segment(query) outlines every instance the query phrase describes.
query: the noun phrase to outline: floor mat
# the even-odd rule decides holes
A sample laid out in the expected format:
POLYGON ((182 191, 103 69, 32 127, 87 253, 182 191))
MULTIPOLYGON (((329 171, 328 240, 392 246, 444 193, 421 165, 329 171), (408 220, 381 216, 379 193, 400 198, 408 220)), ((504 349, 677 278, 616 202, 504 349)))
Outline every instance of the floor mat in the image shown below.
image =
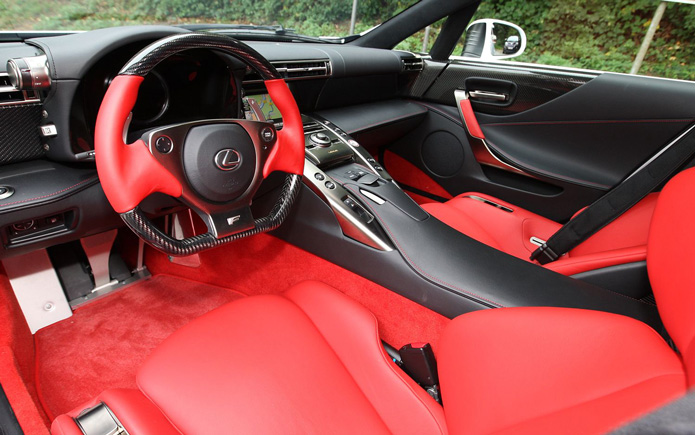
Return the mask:
POLYGON ((172 333, 192 320, 221 305, 244 296, 236 291, 185 279, 164 275, 158 275, 154 277, 76 310, 73 317, 38 331, 36 335, 37 357, 37 382, 44 407, 50 418, 69 411, 94 397, 104 390, 110 388, 135 388, 135 372, 153 349, 172 333))

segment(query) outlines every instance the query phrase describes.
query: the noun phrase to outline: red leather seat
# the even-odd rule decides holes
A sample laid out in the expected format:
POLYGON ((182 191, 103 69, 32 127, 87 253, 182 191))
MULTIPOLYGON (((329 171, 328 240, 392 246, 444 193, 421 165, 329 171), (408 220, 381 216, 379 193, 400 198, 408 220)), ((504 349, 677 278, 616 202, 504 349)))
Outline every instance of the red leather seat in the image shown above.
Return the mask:
MULTIPOLYGON (((530 242, 531 236, 545 241, 562 226, 558 223, 511 204, 481 193, 469 192, 458 196, 444 203, 429 203, 421 206, 432 216, 470 237, 490 246, 527 261, 537 246, 530 242), (497 204, 507 209, 496 207, 481 200, 497 204)), ((567 276, 604 267, 645 260, 647 239, 651 217, 659 194, 650 194, 620 217, 605 227, 557 261, 544 266, 567 276)))
MULTIPOLYGON (((146 397, 154 406, 133 406, 127 409, 112 401, 122 395, 122 391, 104 393, 99 399, 108 405, 131 435, 161 433, 173 429, 185 434, 268 433, 384 433, 430 434, 447 432, 442 408, 421 388, 400 370, 386 354, 381 344, 374 315, 356 302, 331 287, 318 282, 303 282, 283 294, 249 297, 216 309, 186 326, 166 340, 148 359, 137 375, 138 391, 127 392, 134 397, 146 397), (159 409, 167 423, 161 431, 153 431, 148 418, 152 409, 159 409)), ((74 419, 86 406, 55 419, 52 428, 54 434, 77 434, 74 419)))
POLYGON ((440 344, 439 369, 447 423, 451 433, 472 434, 503 433, 515 434, 564 433, 604 433, 686 393, 686 382, 681 360, 655 331, 641 322, 622 316, 586 310, 538 307, 534 308, 510 308, 470 313, 454 319, 447 328, 440 344))
MULTIPOLYGON (((291 289, 282 296, 258 296, 236 301, 205 315, 171 336, 148 360, 137 376, 140 391, 106 393, 101 397, 132 435, 144 433, 205 433, 399 433, 601 433, 621 425, 685 393, 688 386, 695 386, 695 291, 695 276, 690 268, 695 257, 695 201, 689 200, 695 185, 695 168, 677 176, 664 188, 655 211, 649 237, 648 269, 664 325, 681 353, 674 352, 655 331, 634 319, 607 313, 565 308, 508 308, 480 311, 463 315, 450 322, 437 350, 444 406, 443 410, 397 368, 381 348, 375 319, 365 308, 324 284, 309 281, 291 289), (163 425, 153 431, 153 424, 163 425)), ((78 412, 58 417, 51 428, 54 435, 79 433, 73 418, 78 412)))

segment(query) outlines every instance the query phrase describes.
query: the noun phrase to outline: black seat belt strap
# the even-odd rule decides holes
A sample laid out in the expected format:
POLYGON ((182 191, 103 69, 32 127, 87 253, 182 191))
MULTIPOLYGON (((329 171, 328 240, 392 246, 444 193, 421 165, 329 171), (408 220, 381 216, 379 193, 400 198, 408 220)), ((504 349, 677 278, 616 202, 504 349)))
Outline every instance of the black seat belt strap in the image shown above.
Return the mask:
POLYGON ((531 260, 537 260, 541 264, 546 264, 556 260, 617 218, 646 196, 667 179, 673 173, 684 165, 695 153, 695 126, 694 124, 620 183, 564 225, 543 244, 532 253, 531 260))

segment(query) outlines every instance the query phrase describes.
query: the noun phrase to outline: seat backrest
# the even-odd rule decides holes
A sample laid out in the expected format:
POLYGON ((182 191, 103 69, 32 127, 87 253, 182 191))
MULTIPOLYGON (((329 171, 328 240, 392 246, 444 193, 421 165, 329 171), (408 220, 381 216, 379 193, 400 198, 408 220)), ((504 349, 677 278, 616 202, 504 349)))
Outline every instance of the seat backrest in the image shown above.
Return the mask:
POLYGON ((682 172, 669 181, 660 194, 651 223, 647 251, 648 272, 661 317, 667 330, 680 352, 684 362, 689 386, 695 386, 695 167, 682 172))

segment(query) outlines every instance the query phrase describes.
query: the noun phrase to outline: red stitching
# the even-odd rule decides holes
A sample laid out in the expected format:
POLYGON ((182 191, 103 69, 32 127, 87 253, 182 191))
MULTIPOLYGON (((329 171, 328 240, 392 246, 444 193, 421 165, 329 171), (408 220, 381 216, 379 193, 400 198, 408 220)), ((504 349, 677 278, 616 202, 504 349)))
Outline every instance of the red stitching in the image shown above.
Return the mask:
POLYGON ((18 204, 27 202, 46 198, 57 195, 61 193, 65 192, 85 183, 93 180, 97 178, 97 176, 93 176, 78 183, 72 186, 63 189, 56 192, 38 197, 8 203, 0 204, 0 207, 18 204))
POLYGON ((592 120, 570 121, 555 121, 533 122, 519 122, 497 123, 480 124, 486 127, 504 126, 547 125, 573 125, 580 124, 578 125, 587 124, 614 124, 637 123, 669 123, 688 122, 692 122, 694 119, 646 119, 644 120, 592 120))
MULTIPOLYGON (((400 252, 404 255, 413 268, 414 268, 421 274, 438 283, 452 288, 470 296, 474 297, 500 307, 505 307, 499 303, 498 303, 474 293, 465 290, 430 275, 424 271, 410 258, 394 236, 384 219, 383 220, 374 208, 368 205, 371 211, 376 214, 380 221, 384 226, 386 230, 398 247, 400 252)), ((361 197, 364 197, 348 185, 345 185, 346 188, 361 197)))

